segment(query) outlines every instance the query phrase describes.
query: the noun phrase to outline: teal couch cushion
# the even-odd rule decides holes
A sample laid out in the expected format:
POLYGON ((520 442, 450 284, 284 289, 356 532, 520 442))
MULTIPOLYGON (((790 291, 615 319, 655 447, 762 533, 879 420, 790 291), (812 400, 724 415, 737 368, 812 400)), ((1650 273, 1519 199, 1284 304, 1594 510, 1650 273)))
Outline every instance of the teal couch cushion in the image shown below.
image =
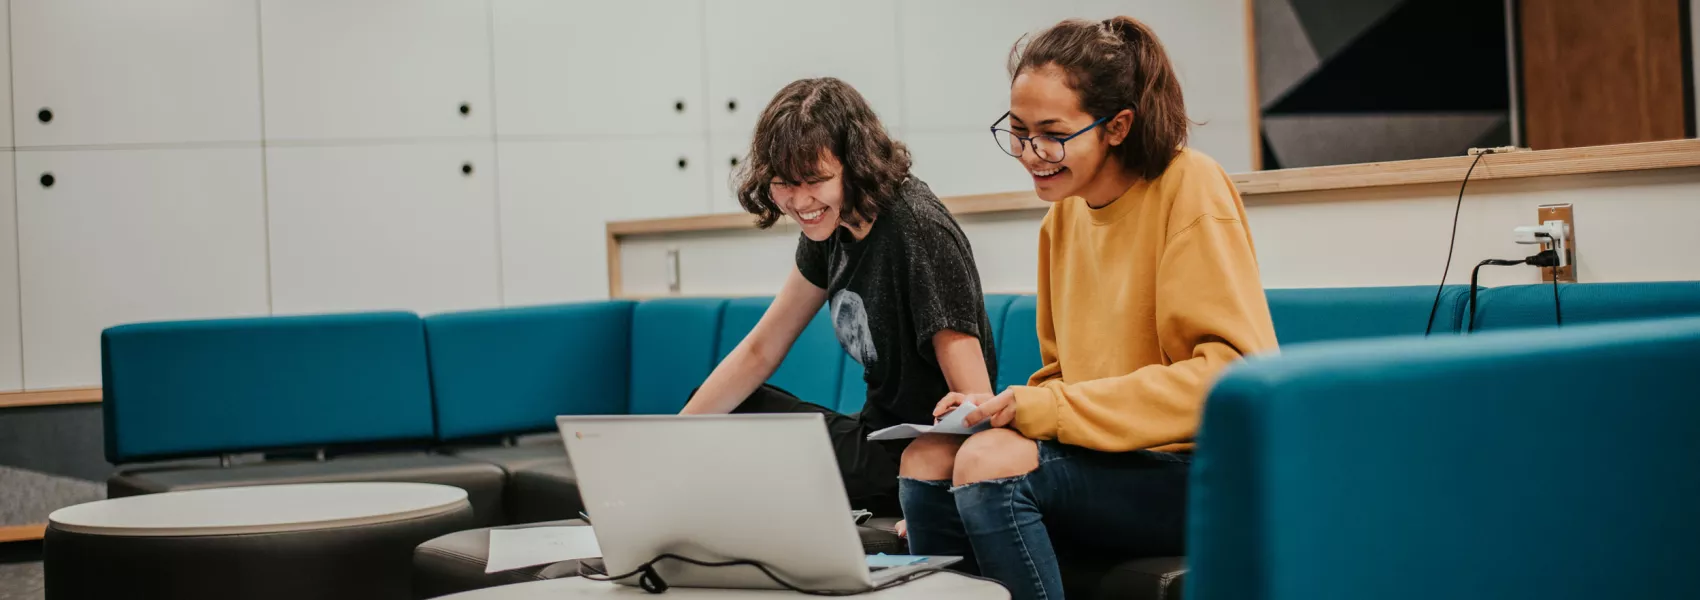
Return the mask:
MULTIPOLYGON (((1428 316, 1435 305, 1437 288, 1433 286, 1404 286, 1398 287, 1325 288, 1301 289, 1269 289, 1266 294, 1279 344, 1283 347, 1312 342, 1381 337, 1423 335, 1428 324, 1428 316)), ((1460 331, 1460 318, 1468 286, 1447 286, 1440 291, 1440 303, 1434 321, 1433 334, 1451 334, 1460 331)))
POLYGON ((150 459, 351 443, 431 439, 433 432, 430 385, 421 319, 410 313, 393 312, 291 317, 267 317, 130 324, 109 328, 101 335, 106 453, 108 461, 116 464, 150 459))
MULTIPOLYGON (((829 408, 838 406, 843 353, 833 330, 829 316, 824 306, 804 329, 777 370, 767 382, 793 394, 805 401, 829 408)), ((722 315, 717 360, 723 360, 753 328, 772 302, 770 297, 736 298, 728 302, 722 315)))
POLYGON ((1700 373, 1691 363, 1700 353, 1700 318, 1487 334, 1442 340, 1383 340, 1301 348, 1230 369, 1207 399, 1190 492, 1188 598, 1195 600, 1296 600, 1318 598, 1375 598, 1381 600, 1543 598, 1567 599, 1688 597, 1700 586, 1692 560, 1700 544, 1700 474, 1692 466, 1700 451, 1700 373))
POLYGON ((866 402, 867 386, 865 379, 865 371, 862 365, 845 353, 843 353, 840 380, 841 384, 838 396, 838 403, 835 410, 844 414, 854 414, 860 412, 866 402))
POLYGON ((642 302, 634 308, 631 329, 631 369, 629 410, 631 414, 676 414, 684 407, 692 392, 706 380, 720 356, 718 352, 720 320, 728 300, 717 298, 666 298, 642 302))
MULTIPOLYGON (((1564 325, 1573 325, 1639 319, 1700 315, 1700 281, 1560 284, 1558 290, 1564 325)), ((1553 327, 1556 323, 1552 284, 1548 283, 1487 288, 1478 292, 1476 331, 1485 331, 1537 327, 1553 327)))
POLYGON ((999 367, 998 381, 993 384, 1000 391, 1012 385, 1025 385, 1029 379, 1042 365, 1036 330, 1036 296, 1025 295, 1014 298, 1006 310, 1001 329, 998 333, 1000 342, 998 347, 999 367))
POLYGON ((1004 331, 1004 323, 1009 307, 1022 295, 1004 294, 985 295, 984 301, 991 326, 994 349, 1001 348, 1003 341, 1001 337, 1004 331))
POLYGON ((553 429, 557 415, 624 414, 628 409, 631 301, 616 301, 472 311, 434 315, 425 319, 439 439, 449 439, 512 434, 553 429))

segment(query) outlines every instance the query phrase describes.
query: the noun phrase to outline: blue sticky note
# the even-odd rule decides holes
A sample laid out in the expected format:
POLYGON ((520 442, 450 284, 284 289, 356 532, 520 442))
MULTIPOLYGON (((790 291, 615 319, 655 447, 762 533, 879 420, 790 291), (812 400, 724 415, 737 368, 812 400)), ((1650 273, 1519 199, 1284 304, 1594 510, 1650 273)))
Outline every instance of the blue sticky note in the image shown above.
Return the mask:
POLYGON ((867 565, 872 569, 890 568, 906 566, 916 564, 925 561, 927 557, 907 555, 887 555, 883 553, 875 555, 867 555, 867 565))

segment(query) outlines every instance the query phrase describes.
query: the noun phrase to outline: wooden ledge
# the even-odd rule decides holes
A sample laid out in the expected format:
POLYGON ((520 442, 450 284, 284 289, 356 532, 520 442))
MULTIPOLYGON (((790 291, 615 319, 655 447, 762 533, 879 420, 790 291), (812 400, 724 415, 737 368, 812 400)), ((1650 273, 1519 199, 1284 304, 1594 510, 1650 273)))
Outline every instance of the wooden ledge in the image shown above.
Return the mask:
POLYGON ((0 393, 0 409, 20 407, 97 403, 101 402, 103 398, 102 388, 97 387, 0 393))
POLYGON ((46 527, 45 523, 37 524, 9 526, 0 526, 0 543, 28 541, 34 541, 43 539, 46 527))
MULTIPOLYGON (((1472 181, 1663 169, 1700 166, 1700 139, 1678 140, 1484 155, 1470 177, 1472 181)), ((1242 196, 1293 192, 1461 182, 1475 157, 1459 156, 1416 160, 1277 170, 1231 175, 1242 196)))
MULTIPOLYGON (((1662 169, 1700 166, 1700 138, 1665 141, 1484 155, 1469 178, 1473 181, 1662 169)), ((1230 175, 1239 192, 1249 199, 1259 195, 1322 190, 1357 189, 1456 182, 1462 182, 1475 156, 1451 157, 1251 172, 1230 175)), ((607 222, 607 233, 612 253, 619 237, 700 231, 743 230, 753 229, 753 216, 737 213, 672 218, 607 222)), ((955 215, 1046 209, 1048 205, 1029 191, 950 197, 941 199, 955 215)))

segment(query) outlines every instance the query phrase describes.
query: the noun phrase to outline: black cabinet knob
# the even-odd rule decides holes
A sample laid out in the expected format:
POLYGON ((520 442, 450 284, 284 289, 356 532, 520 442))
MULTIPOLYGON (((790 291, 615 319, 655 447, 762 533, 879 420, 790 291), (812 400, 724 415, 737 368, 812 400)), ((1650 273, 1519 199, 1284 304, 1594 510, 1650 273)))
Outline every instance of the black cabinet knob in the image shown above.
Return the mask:
POLYGON ((43 108, 39 109, 37 116, 39 121, 44 124, 52 121, 53 117, 53 112, 48 108, 43 108))
POLYGON ((736 156, 732 156, 729 160, 729 164, 733 167, 737 167, 740 163, 740 159, 736 156))
POLYGON ((729 99, 727 102, 727 108, 728 112, 735 112, 737 108, 737 99, 729 99))
POLYGON ((473 164, 469 161, 463 163, 461 167, 461 172, 465 175, 469 176, 473 174, 474 170, 473 164))
POLYGON ((677 165, 680 170, 685 170, 688 166, 688 160, 684 157, 680 157, 677 161, 677 165))
POLYGON ((56 182, 55 176, 50 172, 44 172, 39 179, 41 185, 45 188, 50 188, 54 186, 56 182))
POLYGON ((683 113, 685 110, 685 103, 682 99, 675 102, 674 108, 676 112, 683 113))
POLYGON ((461 115, 466 116, 470 115, 471 109, 470 103, 463 102, 459 106, 459 111, 461 115))

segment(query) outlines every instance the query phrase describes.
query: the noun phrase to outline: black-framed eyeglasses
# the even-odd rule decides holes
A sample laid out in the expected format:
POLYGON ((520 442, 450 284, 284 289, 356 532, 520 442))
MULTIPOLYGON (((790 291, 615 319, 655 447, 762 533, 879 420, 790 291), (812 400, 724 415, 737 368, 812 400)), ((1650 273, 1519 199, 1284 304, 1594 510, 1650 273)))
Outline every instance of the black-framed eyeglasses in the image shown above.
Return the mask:
POLYGON ((1100 118, 1084 128, 1070 135, 1063 137, 1049 135, 1021 136, 1008 129, 999 128, 998 125, 1010 117, 1011 113, 1007 112, 989 128, 999 147, 1008 155, 1019 158, 1028 146, 1032 147, 1039 158, 1049 163, 1061 163, 1065 156, 1065 143, 1097 127, 1111 118, 1109 117, 1100 118))

